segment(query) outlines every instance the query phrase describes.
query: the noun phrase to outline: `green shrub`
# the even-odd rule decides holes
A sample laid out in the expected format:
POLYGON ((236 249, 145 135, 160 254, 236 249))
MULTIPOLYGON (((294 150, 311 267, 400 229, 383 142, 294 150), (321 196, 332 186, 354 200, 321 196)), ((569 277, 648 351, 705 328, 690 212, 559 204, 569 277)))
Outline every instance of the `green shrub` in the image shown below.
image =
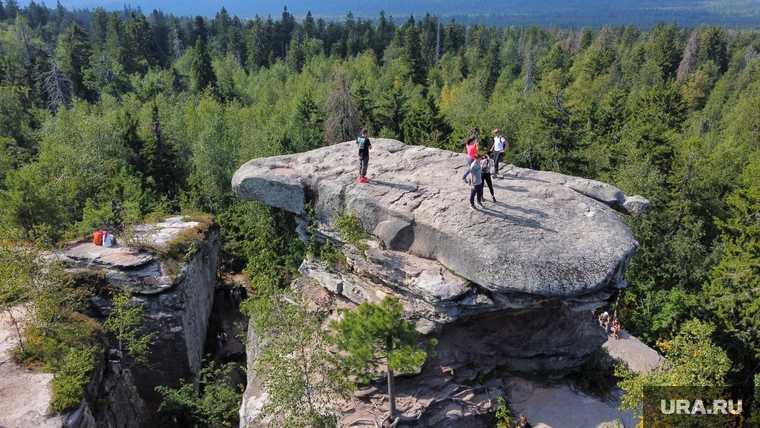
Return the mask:
POLYGON ((90 380, 90 373, 95 368, 97 355, 99 350, 94 347, 80 349, 72 349, 63 359, 60 369, 52 381, 53 397, 50 405, 52 410, 56 412, 61 412, 74 409, 78 406, 84 397, 85 389, 90 380))
POLYGON ((497 405, 494 410, 496 419, 496 428, 510 428, 516 425, 517 422, 515 418, 512 414, 509 404, 503 397, 499 396, 497 399, 497 405))
POLYGON ((335 220, 335 225, 347 242, 355 246, 359 249, 363 251, 367 249, 367 245, 360 242, 363 239, 367 238, 369 235, 364 229, 360 218, 355 213, 345 212, 335 220))

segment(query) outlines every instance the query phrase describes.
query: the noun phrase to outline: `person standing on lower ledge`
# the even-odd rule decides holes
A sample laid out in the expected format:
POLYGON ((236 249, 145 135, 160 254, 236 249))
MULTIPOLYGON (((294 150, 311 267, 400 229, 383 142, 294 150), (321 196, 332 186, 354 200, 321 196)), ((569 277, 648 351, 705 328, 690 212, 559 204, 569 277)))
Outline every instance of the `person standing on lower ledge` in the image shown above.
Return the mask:
POLYGON ((367 128, 361 128, 361 135, 358 137, 356 142, 359 149, 359 181, 364 183, 368 183, 369 181, 366 176, 367 172, 369 157, 369 152, 372 148, 369 138, 367 136, 368 132, 367 128))
POLYGON ((532 426, 527 420, 527 418, 525 414, 520 414, 519 416, 519 420, 517 425, 516 428, 532 428, 532 426))

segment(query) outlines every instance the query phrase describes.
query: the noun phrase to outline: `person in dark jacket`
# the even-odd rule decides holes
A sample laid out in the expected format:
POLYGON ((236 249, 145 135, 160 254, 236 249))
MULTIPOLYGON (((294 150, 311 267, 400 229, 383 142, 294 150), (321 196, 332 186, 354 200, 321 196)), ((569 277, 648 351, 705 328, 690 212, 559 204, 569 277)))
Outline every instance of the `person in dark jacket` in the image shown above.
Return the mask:
POLYGON ((364 183, 368 183, 370 181, 366 177, 369 159, 369 152, 372 148, 369 138, 367 136, 368 132, 367 128, 361 128, 361 135, 358 137, 356 142, 359 149, 359 181, 364 183))

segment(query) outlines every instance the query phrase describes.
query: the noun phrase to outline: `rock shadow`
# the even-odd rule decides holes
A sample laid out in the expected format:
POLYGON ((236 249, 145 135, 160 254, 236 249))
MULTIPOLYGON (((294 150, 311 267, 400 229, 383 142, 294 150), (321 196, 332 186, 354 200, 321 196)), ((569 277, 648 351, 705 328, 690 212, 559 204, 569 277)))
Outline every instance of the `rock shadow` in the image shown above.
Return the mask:
MULTIPOLYGON (((516 225, 533 229, 542 229, 553 233, 557 233, 557 231, 553 229, 544 227, 540 222, 531 218, 508 214, 503 211, 505 210, 498 210, 485 206, 482 208, 478 208, 477 211, 493 218, 500 218, 511 223, 516 225)), ((496 205, 529 213, 536 214, 535 210, 524 210, 510 206, 501 202, 496 202, 496 205)), ((540 212, 537 212, 539 216, 547 216, 540 212)))
POLYGON ((379 185, 394 188, 400 189, 409 192, 418 192, 419 190, 417 187, 409 185, 389 182, 380 180, 372 180, 366 184, 373 185, 379 185))

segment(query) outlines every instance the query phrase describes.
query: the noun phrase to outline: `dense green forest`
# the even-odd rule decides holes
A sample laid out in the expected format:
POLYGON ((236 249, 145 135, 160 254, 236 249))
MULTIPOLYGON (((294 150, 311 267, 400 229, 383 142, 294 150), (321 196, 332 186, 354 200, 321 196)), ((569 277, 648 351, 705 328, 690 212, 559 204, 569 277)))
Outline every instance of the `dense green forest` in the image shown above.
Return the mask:
POLYGON ((202 211, 215 214, 222 227, 225 257, 247 271, 255 285, 282 281, 300 261, 305 250, 294 234, 290 215, 255 203, 240 202, 231 192, 230 179, 236 168, 251 158, 304 151, 353 138, 358 130, 341 130, 343 121, 355 119, 369 128, 371 137, 396 138, 405 142, 462 152, 461 141, 473 127, 502 129, 510 144, 507 163, 600 180, 652 200, 652 209, 639 217, 626 219, 641 244, 626 275, 628 287, 613 305, 627 330, 658 349, 668 348, 683 326, 695 318, 706 324, 707 337, 731 359, 724 380, 743 383, 757 373, 760 360, 760 137, 760 34, 753 31, 732 31, 716 26, 685 28, 661 22, 646 32, 634 27, 567 28, 468 26, 427 15, 396 24, 382 14, 374 20, 355 19, 350 13, 341 23, 307 17, 299 22, 285 10, 279 19, 240 20, 221 10, 213 19, 176 17, 162 13, 108 13, 102 9, 75 16, 62 7, 50 9, 35 3, 21 9, 11 0, 0 9, 0 230, 4 245, 32 242, 52 244, 89 234, 95 227, 114 221, 111 201, 124 208, 118 221, 128 224, 151 214, 202 211))

